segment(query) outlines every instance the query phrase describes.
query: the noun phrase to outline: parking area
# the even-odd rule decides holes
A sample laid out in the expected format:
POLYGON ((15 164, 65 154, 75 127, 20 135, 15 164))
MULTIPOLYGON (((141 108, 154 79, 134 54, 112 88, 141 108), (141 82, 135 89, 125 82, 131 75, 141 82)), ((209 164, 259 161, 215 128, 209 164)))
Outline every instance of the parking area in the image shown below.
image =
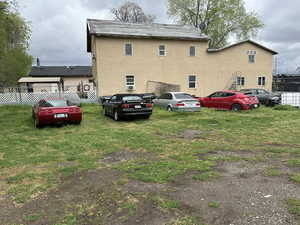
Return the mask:
POLYGON ((0 137, 0 224, 10 225, 17 224, 53 224, 57 225, 94 224, 116 225, 120 224, 179 225, 211 225, 248 224, 287 225, 299 223, 300 210, 300 129, 299 109, 284 107, 280 110, 264 107, 244 112, 218 111, 210 109, 203 109, 199 112, 169 112, 155 108, 150 120, 126 120, 117 122, 102 115, 102 110, 99 105, 87 104, 82 106, 83 118, 81 125, 49 126, 35 130, 31 116, 31 108, 27 106, 0 106, 0 123, 2 131, 0 137))

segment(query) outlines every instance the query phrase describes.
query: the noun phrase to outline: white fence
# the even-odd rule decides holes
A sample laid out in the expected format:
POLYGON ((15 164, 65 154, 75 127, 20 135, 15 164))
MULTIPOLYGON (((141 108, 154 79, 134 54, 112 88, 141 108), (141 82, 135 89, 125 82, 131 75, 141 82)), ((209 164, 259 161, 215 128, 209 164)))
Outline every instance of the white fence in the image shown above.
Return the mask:
POLYGON ((42 99, 57 98, 63 98, 68 99, 74 102, 75 103, 92 103, 97 102, 97 95, 95 90, 91 90, 87 92, 64 91, 60 93, 58 92, 54 93, 44 92, 22 92, 16 88, 17 89, 10 89, 14 91, 4 93, 0 93, 0 105, 19 104, 25 104, 32 105, 42 99))
POLYGON ((297 107, 300 107, 300 92, 284 92, 283 94, 282 92, 281 99, 281 104, 284 105, 289 105, 297 107))

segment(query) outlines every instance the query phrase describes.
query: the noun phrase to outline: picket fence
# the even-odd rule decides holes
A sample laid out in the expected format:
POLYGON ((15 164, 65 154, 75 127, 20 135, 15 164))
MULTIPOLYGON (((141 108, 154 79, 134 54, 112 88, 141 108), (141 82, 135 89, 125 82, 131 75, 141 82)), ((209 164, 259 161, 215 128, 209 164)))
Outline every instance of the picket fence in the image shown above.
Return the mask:
POLYGON ((0 105, 32 105, 38 102, 39 100, 44 99, 56 99, 61 98, 68 99, 75 102, 84 103, 93 103, 97 102, 97 94, 95 90, 94 90, 89 91, 84 93, 84 97, 81 96, 76 92, 67 91, 54 93, 42 92, 20 92, 16 91, 5 93, 0 93, 0 105))

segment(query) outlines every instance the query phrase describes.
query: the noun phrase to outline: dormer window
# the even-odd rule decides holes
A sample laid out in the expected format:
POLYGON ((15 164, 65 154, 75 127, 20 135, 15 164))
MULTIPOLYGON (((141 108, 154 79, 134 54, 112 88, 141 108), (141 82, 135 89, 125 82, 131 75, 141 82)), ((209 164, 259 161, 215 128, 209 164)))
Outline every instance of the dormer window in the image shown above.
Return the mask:
POLYGON ((255 61, 256 51, 250 50, 247 52, 248 56, 248 62, 251 63, 255 63, 255 61))

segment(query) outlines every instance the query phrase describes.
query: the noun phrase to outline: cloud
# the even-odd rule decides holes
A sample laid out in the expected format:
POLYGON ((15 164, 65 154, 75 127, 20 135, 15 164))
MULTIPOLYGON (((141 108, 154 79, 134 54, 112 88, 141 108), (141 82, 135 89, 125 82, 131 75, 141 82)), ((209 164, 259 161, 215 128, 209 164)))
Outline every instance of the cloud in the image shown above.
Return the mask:
MULTIPOLYGON (((112 19, 111 8, 116 8, 122 4, 127 0, 45 0, 41 1, 33 0, 19 0, 20 8, 22 16, 32 22, 32 36, 30 53, 35 57, 39 57, 43 65, 90 65, 91 62, 90 57, 86 50, 86 18, 105 19, 112 19)), ((265 25, 263 29, 255 40, 279 52, 280 71, 293 70, 300 65, 300 46, 299 48, 300 27, 298 24, 298 14, 300 14, 300 1, 290 0, 281 1, 267 0, 245 0, 246 6, 248 10, 257 12, 265 25)), ((153 14, 157 17, 156 22, 161 23, 171 23, 172 21, 167 15, 167 0, 158 1, 148 0, 135 0, 144 10, 146 14, 153 14)))

